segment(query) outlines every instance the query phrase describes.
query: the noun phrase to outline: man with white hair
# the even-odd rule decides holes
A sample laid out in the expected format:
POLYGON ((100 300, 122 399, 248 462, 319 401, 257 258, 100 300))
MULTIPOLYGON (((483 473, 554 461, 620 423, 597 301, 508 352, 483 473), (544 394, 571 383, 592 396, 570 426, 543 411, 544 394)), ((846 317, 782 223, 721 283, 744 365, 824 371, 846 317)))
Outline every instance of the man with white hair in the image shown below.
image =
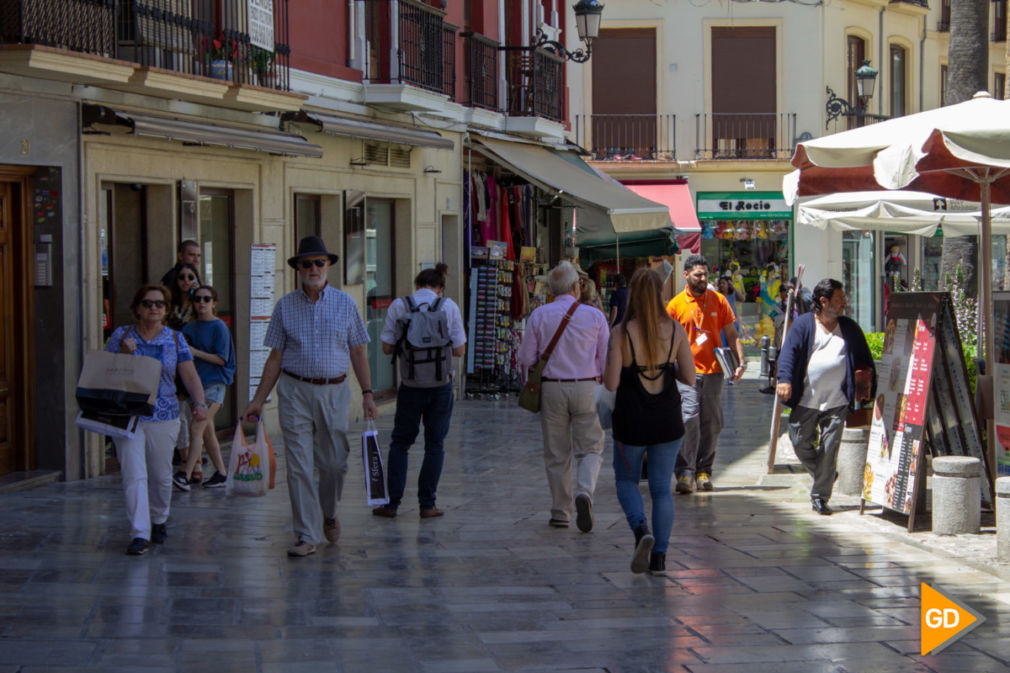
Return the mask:
POLYGON ((605 365, 609 334, 606 318, 602 312, 589 306, 579 305, 580 286, 577 268, 564 260, 548 273, 548 286, 555 300, 534 310, 530 316, 518 354, 521 365, 527 369, 536 363, 561 328, 565 324, 542 372, 541 417, 546 473, 552 496, 550 526, 567 529, 573 510, 572 459, 575 458, 574 510, 579 531, 589 532, 593 527, 592 500, 602 460, 604 436, 596 409, 594 391, 605 365))

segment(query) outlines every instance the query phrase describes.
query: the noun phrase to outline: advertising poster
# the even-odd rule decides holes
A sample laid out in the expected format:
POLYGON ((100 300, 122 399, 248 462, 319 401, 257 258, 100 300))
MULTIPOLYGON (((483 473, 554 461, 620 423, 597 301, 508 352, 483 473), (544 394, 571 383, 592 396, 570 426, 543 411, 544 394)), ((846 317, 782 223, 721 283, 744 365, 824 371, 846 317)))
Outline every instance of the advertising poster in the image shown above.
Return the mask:
POLYGON ((259 384, 264 366, 270 350, 263 343, 274 305, 276 251, 276 244, 252 244, 250 262, 250 323, 249 370, 249 399, 252 399, 259 384))

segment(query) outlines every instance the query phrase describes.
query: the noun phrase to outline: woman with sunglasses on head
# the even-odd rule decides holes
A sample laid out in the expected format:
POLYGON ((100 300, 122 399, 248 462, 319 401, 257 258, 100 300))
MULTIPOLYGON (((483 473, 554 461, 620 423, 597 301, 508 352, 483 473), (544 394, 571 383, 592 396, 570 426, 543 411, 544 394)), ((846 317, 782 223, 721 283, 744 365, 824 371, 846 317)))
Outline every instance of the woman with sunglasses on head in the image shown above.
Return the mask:
POLYGON ((212 286, 202 285, 195 290, 193 297, 196 319, 186 324, 182 331, 194 356, 196 369, 204 387, 208 409, 205 421, 194 421, 190 427, 190 448, 184 468, 175 474, 173 481, 178 489, 188 491, 191 485, 200 483, 194 469, 200 460, 204 445, 217 472, 202 484, 208 488, 219 488, 225 485, 227 469, 222 459, 220 446, 214 429, 213 418, 222 405, 227 386, 232 384, 236 367, 235 352, 231 335, 226 324, 217 317, 218 294, 212 286))
POLYGON ((172 300, 167 319, 167 323, 172 329, 179 330, 194 318, 194 310, 192 298, 193 294, 200 283, 198 270, 194 264, 181 262, 172 287, 172 300))
POLYGON ((132 555, 144 554, 151 543, 160 544, 166 540, 172 488, 172 453, 180 424, 175 379, 178 372, 193 403, 193 418, 198 421, 207 418, 204 391, 195 367, 190 349, 181 335, 165 325, 166 314, 170 304, 170 292, 161 284, 144 284, 136 293, 131 304, 131 310, 138 321, 134 324, 117 328, 110 337, 104 350, 156 358, 162 365, 154 413, 148 417, 141 417, 135 437, 114 439, 120 465, 128 515, 132 530, 131 541, 125 553, 132 555))

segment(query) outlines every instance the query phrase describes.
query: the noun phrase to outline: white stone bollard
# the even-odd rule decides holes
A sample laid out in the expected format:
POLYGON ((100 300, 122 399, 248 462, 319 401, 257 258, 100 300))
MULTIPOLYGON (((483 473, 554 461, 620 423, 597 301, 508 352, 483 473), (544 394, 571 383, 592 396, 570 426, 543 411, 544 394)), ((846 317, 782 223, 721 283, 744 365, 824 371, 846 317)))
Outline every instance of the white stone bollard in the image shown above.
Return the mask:
POLYGON ((862 493, 864 478, 869 432, 869 426, 844 428, 837 459, 837 467, 838 477, 834 488, 837 492, 844 495, 857 496, 862 493))
POLYGON ((997 554, 997 558, 1001 561, 1006 562, 1010 561, 1010 477, 1001 477, 996 479, 995 485, 996 495, 997 554))
POLYGON ((934 474, 932 482, 932 532, 947 535, 969 533, 978 534, 980 527, 980 482, 981 464, 978 458, 966 456, 942 456, 933 459, 932 464, 934 474))

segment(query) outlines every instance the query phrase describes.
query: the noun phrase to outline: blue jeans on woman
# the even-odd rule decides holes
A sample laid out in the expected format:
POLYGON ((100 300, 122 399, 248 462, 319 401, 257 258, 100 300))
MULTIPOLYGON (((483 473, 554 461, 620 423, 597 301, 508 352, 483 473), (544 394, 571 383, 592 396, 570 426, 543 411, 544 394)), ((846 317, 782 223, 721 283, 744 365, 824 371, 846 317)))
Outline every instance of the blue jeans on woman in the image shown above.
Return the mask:
POLYGON ((652 506, 652 529, 655 540, 653 552, 666 553, 674 519, 674 506, 671 483, 676 460, 683 438, 674 441, 646 446, 632 446, 616 441, 613 452, 617 495, 630 527, 634 530, 647 523, 643 501, 638 484, 642 470, 643 458, 648 455, 648 480, 652 506))
POLYGON ((452 382, 436 388, 420 388, 400 385, 397 396, 397 403, 387 465, 390 502, 389 506, 394 509, 399 506, 406 486, 408 458, 407 453, 419 433, 420 423, 424 425, 424 455, 418 479, 418 498, 421 509, 428 509, 435 506, 436 492, 444 460, 444 439, 449 429, 454 400, 452 382))

